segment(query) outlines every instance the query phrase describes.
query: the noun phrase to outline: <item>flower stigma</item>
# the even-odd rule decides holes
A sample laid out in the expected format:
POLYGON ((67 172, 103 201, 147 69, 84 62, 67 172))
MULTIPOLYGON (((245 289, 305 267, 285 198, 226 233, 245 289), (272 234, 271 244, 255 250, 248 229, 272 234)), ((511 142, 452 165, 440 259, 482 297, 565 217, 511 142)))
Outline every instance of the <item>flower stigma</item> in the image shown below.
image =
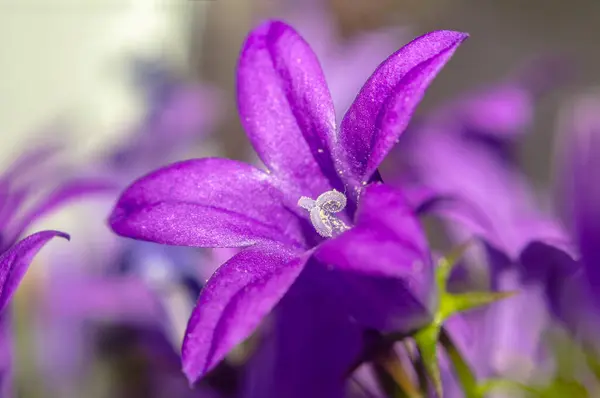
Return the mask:
POLYGON ((298 200, 298 205, 308 211, 310 215, 310 220, 317 233, 324 237, 332 237, 349 229, 347 225, 334 214, 340 212, 346 207, 347 200, 344 194, 334 189, 323 193, 315 200, 308 197, 303 196, 298 200))

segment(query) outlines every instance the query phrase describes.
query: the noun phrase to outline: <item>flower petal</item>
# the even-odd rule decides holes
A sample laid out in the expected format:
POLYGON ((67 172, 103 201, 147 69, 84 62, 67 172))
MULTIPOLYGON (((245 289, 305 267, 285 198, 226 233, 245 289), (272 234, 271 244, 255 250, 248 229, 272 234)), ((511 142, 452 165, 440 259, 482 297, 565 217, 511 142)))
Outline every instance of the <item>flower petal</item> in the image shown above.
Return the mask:
POLYGON ((163 168, 139 179, 126 189, 116 204, 109 221, 113 230, 118 234, 132 238, 174 245, 209 247, 233 247, 246 246, 262 240, 282 241, 295 245, 301 244, 298 219, 291 211, 284 207, 282 193, 271 184, 267 174, 247 164, 226 159, 206 158, 180 162, 163 168))
POLYGON ((356 181, 368 181, 408 124, 411 116, 433 78, 450 58, 460 43, 467 38, 467 34, 450 31, 436 31, 420 37, 403 47, 382 63, 363 87, 341 123, 340 139, 344 154, 351 167, 348 171, 356 181))
POLYGON ((600 253, 597 249, 600 245, 600 172, 600 115, 600 97, 594 96, 587 96, 577 100, 565 114, 562 121, 563 131, 561 150, 559 161, 563 167, 559 172, 559 177, 562 184, 559 188, 562 210, 568 222, 572 224, 573 234, 581 252, 582 261, 596 304, 600 307, 600 253))
MULTIPOLYGON (((286 296, 281 300, 261 335, 260 344, 247 367, 249 375, 243 389, 243 398, 341 398, 346 397, 347 374, 359 357, 363 347, 362 329, 348 313, 344 302, 339 295, 332 294, 331 288, 342 288, 337 285, 338 278, 316 261, 311 259, 286 296)), ((346 296, 353 292, 345 291, 346 296)))
POLYGON ((526 281, 537 280, 544 286, 550 309, 556 317, 571 326, 578 322, 577 317, 581 312, 574 310, 583 308, 584 304, 581 299, 584 291, 588 291, 585 285, 578 286, 579 294, 571 294, 567 293, 571 285, 579 282, 580 267, 572 255, 557 246, 538 241, 533 241, 521 253, 519 260, 526 281))
POLYGON ((438 200, 428 202, 428 210, 440 215, 448 221, 459 222, 450 224, 452 237, 461 240, 474 235, 485 240, 497 249, 505 253, 512 259, 516 259, 527 244, 535 240, 546 239, 558 241, 561 235, 560 228, 546 215, 540 211, 528 182, 517 168, 497 156, 493 148, 482 146, 460 136, 448 135, 446 131, 438 127, 422 131, 413 141, 411 148, 411 170, 417 177, 418 182, 427 187, 438 200))
MULTIPOLYGON (((268 168, 299 197, 304 196, 315 197, 323 192, 331 190, 333 186, 329 178, 337 179, 330 153, 330 144, 335 132, 335 115, 331 97, 318 61, 310 47, 294 29, 282 22, 270 21, 259 26, 249 35, 244 45, 239 62, 237 76, 238 104, 242 123, 257 153, 268 168)), ((342 190, 339 185, 334 187, 342 190)))
POLYGON ((218 269, 205 286, 190 319, 184 340, 182 350, 183 370, 191 383, 203 376, 218 364, 230 350, 249 336, 287 291, 303 269, 306 257, 298 257, 283 246, 271 244, 251 247, 237 254, 218 269))
POLYGON ((11 247, 0 256, 0 314, 5 309, 16 290, 33 258, 44 245, 51 239, 55 237, 61 237, 69 240, 69 235, 62 232, 49 230, 35 233, 23 239, 11 247))
POLYGON ((350 305, 356 309, 359 321, 368 323, 370 327, 390 330, 409 329, 428 318, 433 301, 433 268, 425 237, 418 220, 411 207, 400 192, 384 184, 373 184, 366 187, 359 203, 356 224, 353 228, 334 239, 324 242, 317 250, 315 254, 319 260, 341 273, 341 279, 352 289, 347 295, 354 296, 356 302, 350 305), (383 317, 383 323, 377 318, 380 312, 383 317), (369 302, 373 304, 373 309, 365 304, 369 302))
MULTIPOLYGON (((82 198, 89 195, 109 193, 116 193, 117 186, 114 182, 107 179, 95 178, 76 178, 64 182, 54 190, 46 197, 27 210, 20 218, 8 223, 4 230, 6 242, 3 244, 12 244, 32 223, 70 201, 82 198)), ((22 200, 15 200, 14 207, 22 203, 22 200)))
POLYGON ((359 203, 355 227, 335 239, 329 240, 323 243, 316 252, 317 257, 327 263, 334 262, 345 269, 388 277, 403 277, 411 274, 410 267, 418 258, 421 262, 430 262, 427 243, 419 222, 405 198, 399 191, 385 184, 373 184, 366 187, 359 203), (366 250, 371 243, 395 254, 388 256, 374 249, 366 250), (352 241, 356 241, 360 246, 347 245, 352 241), (362 242, 363 238, 371 242, 362 242))

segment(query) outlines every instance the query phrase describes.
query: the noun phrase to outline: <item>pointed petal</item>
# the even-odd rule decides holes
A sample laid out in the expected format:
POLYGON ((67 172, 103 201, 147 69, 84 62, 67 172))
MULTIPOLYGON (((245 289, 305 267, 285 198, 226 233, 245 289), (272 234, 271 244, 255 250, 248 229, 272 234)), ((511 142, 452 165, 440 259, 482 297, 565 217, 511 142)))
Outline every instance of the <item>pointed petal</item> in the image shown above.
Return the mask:
POLYGON ((306 257, 298 257, 283 246, 271 244, 251 247, 237 254, 218 269, 202 291, 189 322, 182 348, 183 370, 191 383, 203 376, 218 364, 230 350, 249 336, 288 290, 303 269, 306 257))
POLYGON ((343 45, 336 46, 338 51, 327 53, 330 65, 324 64, 324 71, 333 99, 338 121, 341 122, 342 117, 353 102, 363 85, 384 59, 397 50, 399 46, 405 44, 412 38, 408 33, 408 29, 393 27, 380 29, 374 31, 364 32, 350 40, 345 41, 343 45))
POLYGON ((363 300, 357 300, 356 307, 361 312, 359 321, 368 322, 370 327, 385 328, 396 331, 400 328, 409 329, 429 318, 433 297, 433 267, 424 234, 411 207, 400 192, 384 184, 374 184, 366 187, 359 203, 356 224, 353 228, 339 236, 323 243, 317 250, 315 254, 320 261, 331 266, 343 275, 341 279, 354 289, 347 295, 363 296, 363 300), (377 320, 378 313, 383 313, 383 324, 377 320), (368 308, 366 302, 372 302, 375 308, 368 308))
POLYGON ((51 239, 55 237, 61 237, 69 240, 69 235, 62 232, 49 230, 38 232, 27 237, 17 243, 0 255, 0 313, 5 309, 16 290, 33 258, 44 245, 51 239))
POLYGON ((420 37, 411 42, 389 57, 385 62, 381 64, 364 86, 342 121, 340 133, 340 143, 351 168, 348 172, 358 181, 367 181, 396 142, 408 124, 413 113, 432 80, 450 58, 456 49, 468 36, 463 33, 448 31, 436 31, 420 37))
POLYGON ((233 247, 246 246, 262 240, 284 241, 296 245, 301 244, 297 217, 284 206, 282 193, 270 183, 269 175, 245 163, 224 159, 206 158, 180 162, 160 169, 138 180, 126 189, 118 201, 110 217, 110 225, 117 234, 132 238, 174 245, 209 247, 233 247))
POLYGON ((257 153, 268 168, 299 197, 303 195, 313 197, 332 188, 331 178, 337 179, 330 153, 330 141, 335 131, 335 116, 331 97, 318 61, 310 47, 294 29, 282 22, 270 21, 259 26, 249 35, 244 45, 239 62, 237 76, 238 104, 242 123, 257 153))

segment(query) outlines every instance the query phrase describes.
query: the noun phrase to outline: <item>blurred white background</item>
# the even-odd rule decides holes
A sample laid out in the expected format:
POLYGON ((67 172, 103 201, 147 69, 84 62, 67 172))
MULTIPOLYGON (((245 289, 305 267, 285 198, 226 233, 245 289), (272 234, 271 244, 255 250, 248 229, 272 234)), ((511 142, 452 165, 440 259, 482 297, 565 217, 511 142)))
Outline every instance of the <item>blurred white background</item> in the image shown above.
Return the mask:
POLYGON ((140 111, 139 101, 126 78, 125 62, 130 55, 164 56, 173 63, 185 68, 188 50, 186 25, 192 7, 199 10, 205 2, 194 2, 187 0, 0 0, 0 70, 2 74, 0 81, 0 131, 2 135, 0 150, 0 163, 4 165, 26 143, 27 139, 52 123, 67 119, 72 127, 67 133, 77 147, 85 150, 100 147, 102 143, 123 131, 120 127, 136 119, 140 111))

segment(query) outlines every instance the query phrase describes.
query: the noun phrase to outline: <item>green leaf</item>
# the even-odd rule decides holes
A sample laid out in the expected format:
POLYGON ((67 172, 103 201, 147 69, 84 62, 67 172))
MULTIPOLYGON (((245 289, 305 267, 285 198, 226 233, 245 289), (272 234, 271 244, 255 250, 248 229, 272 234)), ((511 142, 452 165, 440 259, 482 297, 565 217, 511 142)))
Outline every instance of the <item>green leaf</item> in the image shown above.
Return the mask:
POLYGON ((485 397, 493 391, 497 391, 500 390, 512 393, 513 392, 518 392, 522 394, 526 394, 527 397, 541 397, 542 392, 534 388, 515 381, 504 379, 490 379, 480 383, 477 388, 480 397, 485 397))
POLYGON ((457 313, 464 312, 488 305, 503 299, 514 296, 517 292, 467 292, 469 293, 453 294, 448 294, 447 292, 443 298, 447 302, 443 305, 441 305, 442 314, 441 315, 444 320, 457 313))

